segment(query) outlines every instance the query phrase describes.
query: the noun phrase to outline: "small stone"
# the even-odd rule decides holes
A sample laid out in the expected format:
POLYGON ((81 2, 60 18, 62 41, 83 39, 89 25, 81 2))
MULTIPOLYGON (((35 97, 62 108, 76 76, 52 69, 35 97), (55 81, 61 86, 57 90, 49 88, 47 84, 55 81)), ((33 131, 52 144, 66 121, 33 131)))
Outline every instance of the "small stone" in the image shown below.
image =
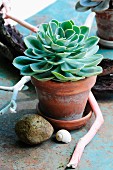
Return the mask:
POLYGON ((15 127, 15 131, 18 137, 22 142, 32 145, 41 143, 49 139, 52 135, 54 130, 51 124, 45 119, 41 116, 37 114, 33 115, 29 114, 27 115, 26 115, 16 123, 15 127))

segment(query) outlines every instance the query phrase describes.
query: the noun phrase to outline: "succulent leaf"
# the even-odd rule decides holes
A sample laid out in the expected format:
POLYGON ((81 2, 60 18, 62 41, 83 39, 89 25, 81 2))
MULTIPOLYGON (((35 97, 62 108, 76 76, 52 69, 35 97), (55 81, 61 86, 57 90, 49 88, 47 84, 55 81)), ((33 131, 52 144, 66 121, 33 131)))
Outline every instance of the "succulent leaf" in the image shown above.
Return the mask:
POLYGON ((93 36, 89 38, 85 41, 85 45, 84 48, 91 48, 97 44, 99 42, 99 38, 95 36, 93 36))
POLYGON ((66 53, 67 52, 75 51, 78 45, 77 43, 75 46, 71 46, 70 48, 70 46, 66 49, 66 53))
POLYGON ((98 5, 100 2, 96 2, 91 0, 80 0, 80 4, 83 6, 90 7, 98 5))
POLYGON ((96 75, 101 73, 102 71, 102 67, 98 66, 95 66, 91 67, 85 67, 82 69, 77 73, 79 76, 83 76, 88 77, 96 75))
POLYGON ((67 29, 65 32, 65 36, 67 40, 69 38, 76 33, 75 32, 75 31, 71 29, 67 29))
POLYGON ((62 22, 60 26, 61 26, 61 29, 62 27, 65 32, 67 29, 72 29, 73 25, 71 21, 66 21, 62 22))
POLYGON ((37 74, 33 75, 33 77, 40 81, 45 81, 52 80, 54 77, 50 71, 45 72, 40 74, 37 74))
POLYGON ((75 34, 68 40, 73 43, 74 41, 74 43, 78 42, 79 36, 80 35, 75 34))
POLYGON ((54 19, 49 22, 50 23, 45 23, 41 25, 40 24, 39 30, 36 34, 36 36, 34 35, 30 35, 24 38, 24 41, 27 48, 24 53, 26 55, 17 57, 13 60, 13 65, 21 71, 19 72, 23 75, 27 75, 35 77, 37 80, 42 81, 46 81, 51 80, 63 82, 70 81, 77 81, 93 75, 98 75, 101 71, 102 73, 102 68, 97 66, 101 61, 102 59, 102 55, 96 54, 99 48, 97 44, 99 40, 96 36, 88 37, 89 33, 89 28, 85 26, 76 26, 72 20, 64 21, 65 22, 60 22, 54 19))
POLYGON ((46 34, 45 35, 45 40, 48 45, 52 45, 50 44, 53 42, 51 38, 46 34))
POLYGON ((57 20, 53 19, 50 21, 56 23, 57 26, 59 26, 59 22, 57 20))
POLYGON ((63 39, 60 39, 56 41, 56 44, 62 46, 67 46, 69 43, 68 39, 67 41, 63 39))
POLYGON ((29 48, 30 49, 25 50, 24 54, 33 59, 39 59, 43 57, 43 55, 41 54, 36 54, 33 49, 29 48))
POLYGON ((75 11, 76 10, 80 12, 84 12, 90 9, 91 9, 96 12, 104 11, 108 9, 110 5, 110 1, 112 0, 97 0, 99 1, 93 0, 80 0, 76 3, 75 7, 75 11))
POLYGON ((13 60, 13 64, 16 68, 21 69, 25 66, 30 64, 33 63, 37 62, 37 60, 35 59, 31 59, 25 56, 19 56, 21 57, 17 57, 13 60))
POLYGON ((98 6, 94 7, 93 6, 93 11, 97 12, 102 11, 104 11, 108 9, 109 8, 109 4, 110 0, 104 0, 106 1, 102 1, 98 6))
POLYGON ((99 46, 97 45, 95 46, 91 48, 90 48, 89 52, 88 50, 84 57, 89 57, 95 54, 95 52, 96 54, 99 49, 99 46))
POLYGON ((51 59, 47 60, 48 63, 53 65, 57 65, 61 64, 65 62, 63 59, 60 59, 55 61, 54 57, 53 59, 51 59))
POLYGON ((73 74, 67 72, 63 72, 62 74, 58 72, 58 70, 54 71, 52 71, 52 75, 53 73, 54 75, 58 80, 63 82, 70 81, 77 81, 84 78, 83 76, 82 78, 78 76, 74 76, 73 74))
POLYGON ((97 54, 93 56, 89 58, 90 57, 86 57, 81 59, 76 60, 79 62, 84 63, 86 64, 84 64, 86 68, 87 65, 87 67, 91 66, 90 67, 95 65, 96 66, 100 63, 102 59, 102 55, 98 54, 97 54))
POLYGON ((81 44, 83 41, 84 43, 85 36, 82 34, 79 35, 78 43, 81 44))
POLYGON ((75 68, 70 65, 67 63, 63 63, 61 66, 61 70, 65 72, 73 73, 76 74, 79 70, 80 72, 80 68, 75 68))
POLYGON ((66 58, 67 57, 72 53, 70 52, 65 52, 63 53, 57 53, 57 57, 58 56, 62 58, 66 58))
POLYGON ((31 70, 30 65, 25 65, 27 66, 22 67, 21 72, 20 70, 21 75, 27 75, 25 76, 29 75, 27 76, 33 76, 35 74, 34 71, 31 70))
MULTIPOLYGON (((43 51, 36 49, 32 49, 33 54, 36 56, 36 57, 40 55, 40 56, 43 55, 41 56, 46 56, 46 55, 43 51)), ((51 53, 50 55, 52 55, 51 53)))
POLYGON ((80 27, 79 27, 75 25, 73 25, 72 29, 74 30, 77 35, 79 35, 80 31, 80 27))
POLYGON ((89 28, 85 26, 81 26, 80 29, 80 33, 84 35, 86 39, 88 37, 89 33, 89 28))
POLYGON ((58 45, 53 43, 52 42, 51 47, 54 51, 61 52, 62 52, 66 50, 66 47, 64 46, 58 45))
POLYGON ((42 72, 49 71, 52 67, 52 65, 47 63, 47 61, 40 61, 42 62, 30 64, 30 68, 31 68, 33 72, 40 73, 44 73, 42 72))
POLYGON ((59 38, 64 38, 65 37, 65 33, 63 29, 60 27, 58 27, 56 31, 57 38, 59 34, 59 38))
POLYGON ((86 52, 82 52, 78 54, 74 54, 68 57, 71 59, 77 59, 84 58, 86 54, 86 52))
POLYGON ((90 7, 82 6, 79 1, 78 1, 75 6, 75 10, 79 12, 84 12, 90 9, 90 7))
POLYGON ((84 67, 86 65, 84 63, 80 61, 80 62, 75 59, 66 59, 66 63, 67 63, 72 67, 76 69, 80 69, 84 67), (76 61, 76 62, 75 63, 75 61, 76 61))
POLYGON ((46 23, 44 23, 39 26, 39 31, 45 33, 47 30, 48 24, 46 23))

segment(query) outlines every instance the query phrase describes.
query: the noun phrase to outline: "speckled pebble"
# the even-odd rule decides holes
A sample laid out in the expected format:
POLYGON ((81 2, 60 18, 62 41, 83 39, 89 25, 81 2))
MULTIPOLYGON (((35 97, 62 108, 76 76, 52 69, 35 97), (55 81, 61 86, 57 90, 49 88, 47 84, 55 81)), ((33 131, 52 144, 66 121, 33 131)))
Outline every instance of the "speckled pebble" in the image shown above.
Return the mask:
POLYGON ((48 140, 52 135, 54 130, 51 124, 45 119, 41 116, 40 116, 37 114, 30 114, 26 115, 16 123, 15 127, 15 131, 18 137, 22 142, 32 145, 42 143, 44 141, 48 140))

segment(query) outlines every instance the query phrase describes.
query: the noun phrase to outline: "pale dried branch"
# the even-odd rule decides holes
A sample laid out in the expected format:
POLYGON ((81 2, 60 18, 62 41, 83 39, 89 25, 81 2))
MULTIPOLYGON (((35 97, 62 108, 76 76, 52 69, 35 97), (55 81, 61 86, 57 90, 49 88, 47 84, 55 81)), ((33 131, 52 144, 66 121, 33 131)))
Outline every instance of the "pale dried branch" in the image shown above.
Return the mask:
POLYGON ((67 167, 71 167, 75 169, 78 165, 78 163, 79 163, 84 150, 86 146, 93 138, 97 132, 100 128, 101 126, 104 122, 103 116, 100 109, 98 104, 93 94, 91 93, 93 92, 90 92, 89 97, 89 99, 88 99, 92 109, 94 113, 96 118, 92 126, 86 135, 80 139, 76 147, 69 163, 67 166, 67 167))

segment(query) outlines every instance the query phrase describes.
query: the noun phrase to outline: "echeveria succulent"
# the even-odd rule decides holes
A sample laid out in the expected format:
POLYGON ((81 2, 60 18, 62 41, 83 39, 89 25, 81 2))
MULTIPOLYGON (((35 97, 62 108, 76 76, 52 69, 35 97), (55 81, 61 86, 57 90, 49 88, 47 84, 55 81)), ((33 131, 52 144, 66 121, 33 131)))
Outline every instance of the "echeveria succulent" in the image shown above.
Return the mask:
POLYGON ((48 23, 44 23, 40 25, 38 32, 34 35, 30 35, 24 38, 24 41, 27 48, 24 52, 25 56, 20 56, 15 58, 13 62, 13 65, 20 70, 21 75, 27 75, 32 76, 41 81, 53 80, 58 81, 64 82, 67 81, 75 81, 89 77, 95 75, 97 75, 102 72, 102 68, 96 65, 98 65, 102 59, 102 55, 98 54, 94 54, 98 51, 99 48, 97 44, 99 40, 98 37, 94 36, 88 37, 89 32, 89 28, 85 26, 76 26, 72 20, 68 20, 63 22, 59 22, 56 20, 52 20, 48 23))
POLYGON ((113 8, 112 4, 112 0, 80 0, 76 3, 75 8, 76 10, 80 12, 86 11, 90 9, 91 9, 96 12, 103 11, 107 10, 111 5, 113 8))

